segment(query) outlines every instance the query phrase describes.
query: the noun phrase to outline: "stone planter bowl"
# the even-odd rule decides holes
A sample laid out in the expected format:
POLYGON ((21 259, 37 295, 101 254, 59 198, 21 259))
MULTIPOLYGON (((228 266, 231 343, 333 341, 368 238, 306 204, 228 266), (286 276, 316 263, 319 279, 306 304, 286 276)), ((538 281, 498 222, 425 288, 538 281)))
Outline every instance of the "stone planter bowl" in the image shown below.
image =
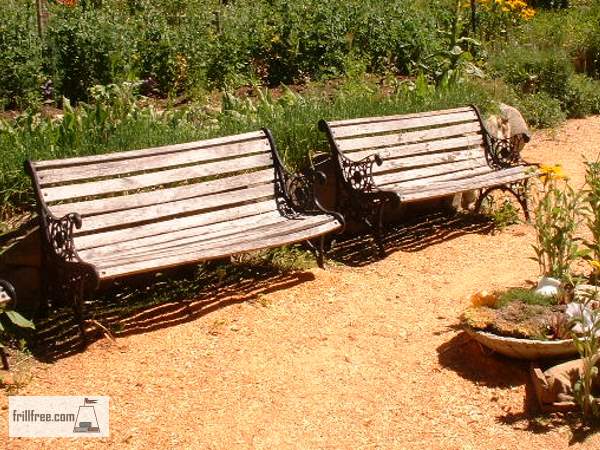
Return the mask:
POLYGON ((571 339, 550 341, 527 339, 499 336, 491 333, 475 330, 465 327, 465 332, 475 340, 483 345, 496 352, 509 357, 524 360, 553 359, 565 358, 576 355, 578 353, 571 339))

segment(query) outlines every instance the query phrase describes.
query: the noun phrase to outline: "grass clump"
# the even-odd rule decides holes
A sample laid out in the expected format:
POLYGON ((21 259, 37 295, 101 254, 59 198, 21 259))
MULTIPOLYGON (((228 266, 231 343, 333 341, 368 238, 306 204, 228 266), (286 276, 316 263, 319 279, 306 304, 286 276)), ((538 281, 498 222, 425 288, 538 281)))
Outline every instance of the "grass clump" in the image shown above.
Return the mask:
POLYGON ((502 308, 513 302, 520 302, 527 305, 532 305, 549 306, 557 304, 557 299, 552 296, 548 297, 540 294, 530 289, 516 287, 518 288, 512 288, 498 294, 498 298, 493 308, 498 309, 502 308))

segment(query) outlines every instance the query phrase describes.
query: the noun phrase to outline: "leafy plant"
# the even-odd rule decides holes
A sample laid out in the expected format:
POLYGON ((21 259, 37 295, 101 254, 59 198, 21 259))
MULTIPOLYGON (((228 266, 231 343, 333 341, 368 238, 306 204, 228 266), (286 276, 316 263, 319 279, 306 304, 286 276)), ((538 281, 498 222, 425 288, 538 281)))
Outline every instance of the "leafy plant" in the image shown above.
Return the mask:
POLYGON ((14 290, 10 285, 2 280, 0 280, 0 353, 4 354, 4 344, 6 341, 12 334, 16 328, 23 328, 34 329, 34 324, 19 313, 11 308, 14 301, 14 290))
POLYGON ((600 309, 592 307, 597 302, 596 295, 592 294, 587 296, 582 303, 577 304, 578 310, 572 319, 575 329, 579 328, 579 333, 573 333, 573 341, 583 361, 583 371, 581 376, 574 386, 574 393, 576 401, 579 405, 584 416, 590 418, 600 418, 600 398, 595 397, 593 390, 593 382, 598 376, 598 369, 597 365, 600 360, 600 309))
POLYGON ((538 263, 542 274, 564 280, 568 279, 572 263, 582 254, 579 247, 578 240, 575 236, 576 229, 581 220, 578 213, 582 193, 576 193, 568 183, 560 166, 542 166, 540 170, 543 183, 541 190, 541 197, 535 209, 534 225, 537 243, 533 246, 536 255, 535 259, 538 263))
POLYGON ((35 18, 34 3, 23 0, 9 0, 3 2, 0 11, 0 111, 4 107, 24 107, 36 103, 40 96, 40 87, 43 81, 43 67, 42 44, 35 29, 35 18))
POLYGON ((521 112, 529 125, 536 128, 554 127, 562 123, 566 118, 566 114, 563 110, 560 101, 552 97, 547 92, 538 92, 540 93, 522 95, 516 98, 514 103, 521 112))
POLYGON ((585 209, 587 225, 592 237, 591 240, 585 240, 584 243, 590 252, 588 256, 591 260, 594 267, 594 272, 593 277, 597 279, 600 272, 600 162, 595 162, 585 161, 586 171, 586 178, 587 187, 584 198, 586 205, 585 209))
POLYGON ((420 65, 424 70, 432 76, 438 86, 444 87, 461 81, 467 73, 473 75, 483 78, 483 73, 473 62, 474 59, 472 51, 481 45, 478 41, 465 35, 462 2, 461 0, 457 0, 451 25, 448 30, 443 29, 438 31, 444 46, 427 57, 420 65))
POLYGON ((489 201, 485 206, 485 213, 492 221, 497 229, 501 230, 509 226, 520 222, 519 215, 519 211, 509 199, 503 199, 498 203, 493 197, 489 197, 489 201))

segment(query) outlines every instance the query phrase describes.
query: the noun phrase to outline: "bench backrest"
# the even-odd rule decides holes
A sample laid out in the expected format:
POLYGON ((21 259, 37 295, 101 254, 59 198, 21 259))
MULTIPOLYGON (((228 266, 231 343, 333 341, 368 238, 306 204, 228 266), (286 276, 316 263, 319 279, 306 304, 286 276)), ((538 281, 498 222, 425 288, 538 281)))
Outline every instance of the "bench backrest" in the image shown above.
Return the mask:
POLYGON ((329 135, 330 142, 334 150, 355 161, 376 153, 381 157, 383 164, 373 168, 373 177, 378 187, 395 184, 408 187, 434 181, 442 181, 458 176, 463 172, 471 174, 483 173, 490 170, 487 162, 482 124, 478 111, 473 106, 453 109, 414 114, 364 118, 328 122, 322 124, 329 135))
POLYGON ((200 226, 276 210, 274 156, 271 139, 266 130, 220 138, 154 148, 64 159, 28 162, 27 169, 32 177, 38 201, 56 217, 61 217, 69 213, 79 213, 83 219, 83 226, 76 234, 93 234, 108 230, 131 227, 136 224, 153 223, 178 217, 176 225, 171 219, 164 227, 189 227, 200 226))

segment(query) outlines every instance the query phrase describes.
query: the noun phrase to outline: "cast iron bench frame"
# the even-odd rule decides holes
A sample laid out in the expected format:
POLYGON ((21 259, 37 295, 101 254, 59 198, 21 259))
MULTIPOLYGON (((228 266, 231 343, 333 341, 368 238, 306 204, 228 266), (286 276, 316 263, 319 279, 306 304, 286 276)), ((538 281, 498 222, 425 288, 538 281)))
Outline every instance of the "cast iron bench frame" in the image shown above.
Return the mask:
POLYGON ((324 173, 308 169, 295 175, 287 171, 279 155, 271 132, 265 128, 260 131, 177 145, 83 157, 42 161, 25 161, 25 168, 32 180, 42 235, 43 269, 44 288, 49 298, 71 301, 84 340, 84 298, 99 287, 102 282, 167 268, 193 264, 256 250, 303 242, 315 253, 319 266, 323 267, 325 254, 324 239, 328 233, 344 231, 344 219, 340 214, 324 209, 315 196, 314 184, 326 182, 324 173), (169 234, 168 225, 198 220, 196 226, 169 234), (177 233, 183 236, 179 242, 188 242, 198 253, 184 256, 174 251, 187 252, 177 241, 177 233), (86 231, 86 224, 105 221, 81 237, 77 233, 86 231), (233 227, 237 230, 228 236, 217 228, 233 227), (102 264, 116 264, 120 256, 123 262, 121 266, 103 268, 102 264), (152 235, 152 228, 163 228, 164 234, 152 235), (211 249, 202 256, 201 242, 211 249), (120 237, 119 243, 110 243, 116 232, 120 237), (144 248, 133 247, 135 242, 145 242, 144 248), (197 196, 189 194, 189 188, 198 189, 197 196), (158 211, 156 218, 148 217, 148 212, 158 211), (165 248, 164 259, 160 260, 161 245, 165 248), (144 263, 136 267, 136 255, 144 263), (213 219, 223 212, 222 222, 213 219), (152 238, 162 242, 152 247, 152 238), (156 251, 156 265, 150 255, 156 251), (255 220, 266 223, 262 229, 255 220), (119 257, 119 244, 124 250, 119 257), (100 246, 104 238, 107 247, 100 246), (118 223, 119 218, 127 223, 118 223))
POLYGON ((473 208, 479 213, 484 199, 496 190, 507 191, 515 197, 523 210, 526 220, 530 219, 528 201, 528 179, 537 173, 530 164, 523 160, 518 149, 519 137, 499 138, 492 136, 485 126, 478 107, 471 105, 466 107, 423 113, 333 121, 320 120, 319 129, 326 134, 330 145, 336 173, 337 191, 335 210, 343 214, 346 218, 364 223, 372 233, 381 254, 385 252, 382 238, 384 207, 397 208, 406 203, 437 198, 474 190, 481 190, 473 208), (411 179, 408 175, 405 182, 400 181, 390 188, 378 185, 378 173, 373 172, 377 165, 389 179, 404 170, 420 170, 427 175, 419 179, 411 179), (448 168, 461 145, 460 139, 464 139, 463 147, 474 154, 473 161, 478 160, 469 170, 467 159, 455 164, 461 168, 453 179, 452 169, 448 168), (387 171, 385 163, 390 160, 400 161, 414 159, 414 165, 399 163, 387 171), (344 151, 342 141, 347 143, 346 147, 356 152, 359 157, 351 158, 352 152, 344 151), (411 136, 412 141, 402 141, 405 134, 411 136), (449 150, 448 159, 444 159, 443 153, 449 150), (426 155, 437 164, 429 164, 426 155), (403 188, 403 184, 410 184, 410 188, 403 188), (381 157, 385 153, 393 158, 381 157), (360 147, 363 141, 368 148, 360 147), (450 136, 443 136, 447 129, 450 136), (448 148, 443 147, 447 138, 448 148), (409 150, 412 144, 414 151, 409 150))

